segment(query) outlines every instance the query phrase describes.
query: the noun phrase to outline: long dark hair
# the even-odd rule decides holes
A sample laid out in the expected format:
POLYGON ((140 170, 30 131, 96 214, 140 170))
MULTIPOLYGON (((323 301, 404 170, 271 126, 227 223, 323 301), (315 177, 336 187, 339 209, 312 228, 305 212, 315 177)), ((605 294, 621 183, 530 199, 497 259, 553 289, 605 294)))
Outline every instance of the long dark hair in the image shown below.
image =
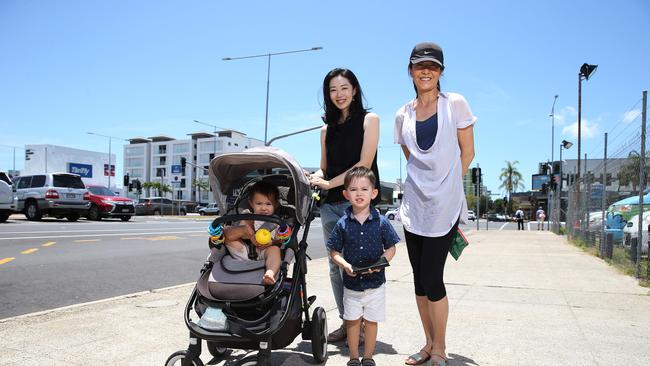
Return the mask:
POLYGON ((349 111, 349 118, 353 118, 360 114, 364 116, 367 112, 367 110, 362 103, 364 98, 361 87, 357 78, 351 70, 343 68, 335 68, 326 75, 323 82, 323 90, 324 110, 325 114, 322 120, 329 125, 335 125, 341 120, 341 111, 331 100, 329 91, 331 78, 332 79, 340 75, 349 81, 356 92, 353 96, 349 111))
MULTIPOLYGON (((410 61, 407 68, 409 76, 412 77, 411 71, 412 67, 412 65, 410 61)), ((440 93, 441 89, 440 78, 437 83, 437 88, 440 93)), ((418 93, 417 88, 414 82, 413 81, 413 86, 417 97, 419 96, 418 93)), ((444 71, 444 67, 445 66, 441 67, 441 78, 442 76, 442 72, 444 71)))

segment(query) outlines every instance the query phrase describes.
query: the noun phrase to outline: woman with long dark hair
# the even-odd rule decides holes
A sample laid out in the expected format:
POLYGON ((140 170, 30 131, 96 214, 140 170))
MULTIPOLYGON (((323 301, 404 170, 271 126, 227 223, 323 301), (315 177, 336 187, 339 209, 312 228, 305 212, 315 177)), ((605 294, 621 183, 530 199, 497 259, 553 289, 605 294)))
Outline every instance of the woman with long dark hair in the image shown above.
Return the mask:
MULTIPOLYGON (((363 166, 372 170, 376 177, 376 189, 380 188, 377 164, 377 149, 379 137, 379 117, 364 107, 362 90, 358 80, 352 71, 342 68, 335 68, 326 75, 323 82, 324 115, 323 119, 325 123, 321 130, 320 140, 321 150, 320 169, 309 177, 311 184, 328 191, 319 212, 326 244, 336 223, 345 213, 350 204, 342 195, 345 173, 355 166, 363 166)), ((341 269, 329 258, 329 276, 340 319, 344 315, 343 295, 343 283, 341 269)), ((345 321, 341 326, 328 335, 328 342, 338 342, 346 339, 345 321)), ((379 197, 372 203, 377 204, 379 197)))

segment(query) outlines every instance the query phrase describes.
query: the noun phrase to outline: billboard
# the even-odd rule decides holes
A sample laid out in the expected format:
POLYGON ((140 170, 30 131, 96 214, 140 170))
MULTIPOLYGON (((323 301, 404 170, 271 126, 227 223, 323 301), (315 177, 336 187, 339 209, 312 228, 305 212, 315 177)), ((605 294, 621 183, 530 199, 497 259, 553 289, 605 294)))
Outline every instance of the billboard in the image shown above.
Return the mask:
POLYGON ((78 174, 80 177, 85 178, 92 178, 92 165, 87 164, 75 163, 68 163, 68 171, 69 173, 78 174))
MULTIPOLYGON (((542 184, 550 182, 549 181, 551 176, 547 174, 534 174, 531 179, 532 183, 532 189, 533 191, 537 191, 541 190, 542 184)), ((560 176, 559 174, 554 174, 553 176, 555 180, 555 182, 559 184, 560 176)))

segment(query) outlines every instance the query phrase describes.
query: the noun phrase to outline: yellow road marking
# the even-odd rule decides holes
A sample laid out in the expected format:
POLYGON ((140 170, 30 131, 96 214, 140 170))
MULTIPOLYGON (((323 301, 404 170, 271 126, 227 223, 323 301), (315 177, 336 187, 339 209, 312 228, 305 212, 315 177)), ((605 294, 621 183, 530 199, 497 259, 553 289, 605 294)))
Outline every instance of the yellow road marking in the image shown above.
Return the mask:
POLYGON ((57 242, 48 242, 41 245, 44 247, 48 247, 53 245, 57 242))
POLYGON ((206 236, 207 238, 207 234, 192 234, 188 236, 193 237, 201 237, 206 236))
POLYGON ((100 241, 100 239, 87 239, 83 240, 76 240, 73 242, 77 243, 81 243, 96 242, 100 241))
POLYGON ((21 252, 21 254, 30 254, 34 252, 38 251, 38 248, 30 248, 32 249, 28 249, 21 252))
POLYGON ((0 265, 13 261, 16 258, 12 257, 10 257, 6 258, 0 259, 0 265))

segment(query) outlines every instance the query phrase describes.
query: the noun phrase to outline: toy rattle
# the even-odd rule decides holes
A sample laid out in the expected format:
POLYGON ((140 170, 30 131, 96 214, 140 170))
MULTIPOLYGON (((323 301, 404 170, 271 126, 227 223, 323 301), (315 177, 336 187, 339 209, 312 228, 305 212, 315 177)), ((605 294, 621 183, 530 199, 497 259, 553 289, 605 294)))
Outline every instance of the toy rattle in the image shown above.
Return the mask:
POLYGON ((256 240, 258 245, 263 247, 268 245, 271 244, 272 238, 271 233, 268 229, 262 228, 256 231, 255 238, 256 240))
POLYGON ((217 226, 213 227, 211 223, 208 228, 208 232, 210 235, 210 242, 215 245, 219 245, 225 241, 225 238, 223 234, 223 230, 221 224, 217 224, 217 226))
POLYGON ((290 241, 292 234, 292 227, 286 224, 279 227, 276 232, 276 239, 282 242, 284 246, 288 245, 290 241))

